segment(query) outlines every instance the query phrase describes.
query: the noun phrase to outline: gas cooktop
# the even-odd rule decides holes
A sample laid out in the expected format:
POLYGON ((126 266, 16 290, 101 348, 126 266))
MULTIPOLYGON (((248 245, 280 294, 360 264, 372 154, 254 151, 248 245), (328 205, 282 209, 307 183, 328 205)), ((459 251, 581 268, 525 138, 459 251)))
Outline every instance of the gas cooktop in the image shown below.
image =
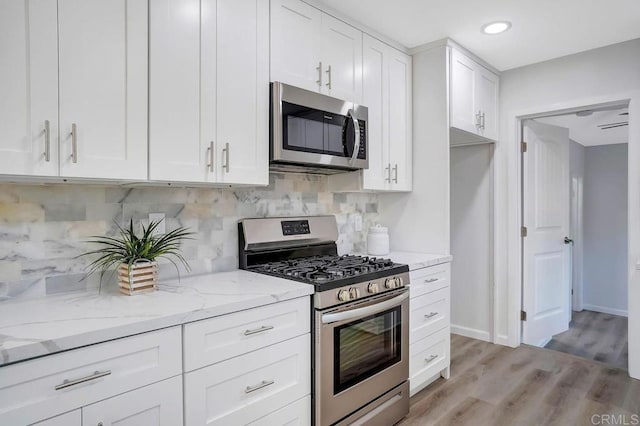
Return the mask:
POLYGON ((250 266, 246 269, 251 271, 294 280, 314 285, 318 290, 325 290, 355 283, 372 280, 383 277, 409 271, 408 266, 395 263, 388 259, 364 256, 348 255, 339 256, 330 254, 310 256, 268 262, 250 266))

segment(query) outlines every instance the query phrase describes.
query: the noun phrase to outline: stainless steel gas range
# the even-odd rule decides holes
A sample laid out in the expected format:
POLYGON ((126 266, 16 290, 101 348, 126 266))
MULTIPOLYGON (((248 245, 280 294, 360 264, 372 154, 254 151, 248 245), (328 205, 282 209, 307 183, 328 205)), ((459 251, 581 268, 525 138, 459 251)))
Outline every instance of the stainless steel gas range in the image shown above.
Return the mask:
POLYGON ((247 219, 239 222, 239 268, 307 283, 315 287, 313 302, 313 417, 314 425, 393 425, 402 419, 409 411, 409 361, 408 357, 409 315, 408 294, 409 266, 397 264, 387 259, 346 255, 338 256, 336 242, 338 238, 336 219, 332 216, 315 216, 311 217, 247 219))

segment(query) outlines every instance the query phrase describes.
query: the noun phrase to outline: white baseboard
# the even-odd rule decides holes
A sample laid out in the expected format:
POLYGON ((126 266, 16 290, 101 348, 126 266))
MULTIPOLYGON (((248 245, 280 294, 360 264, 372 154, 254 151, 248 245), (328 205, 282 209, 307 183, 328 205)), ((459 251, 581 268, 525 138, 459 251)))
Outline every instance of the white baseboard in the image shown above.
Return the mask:
POLYGON ((491 342, 490 336, 489 332, 484 331, 467 327, 459 326, 451 324, 451 333, 467 337, 485 341, 487 342, 491 342))
POLYGON ((550 337, 548 338, 543 339, 536 345, 535 346, 543 348, 551 341, 553 337, 550 337))
POLYGON ((628 317, 628 312, 627 310, 623 310, 611 308, 583 303, 583 309, 586 310, 604 313, 608 314, 621 316, 628 317))

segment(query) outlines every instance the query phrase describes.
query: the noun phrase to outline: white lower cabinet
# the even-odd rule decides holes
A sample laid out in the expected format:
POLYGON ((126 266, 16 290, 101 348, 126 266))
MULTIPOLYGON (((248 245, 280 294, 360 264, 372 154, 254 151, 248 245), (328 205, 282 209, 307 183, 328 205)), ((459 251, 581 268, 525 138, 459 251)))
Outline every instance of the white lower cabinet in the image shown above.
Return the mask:
POLYGON ((32 424, 35 426, 82 426, 82 414, 81 409, 76 409, 76 410, 63 414, 32 424))
POLYGON ((410 330, 409 347, 410 359, 410 395, 412 396, 427 386, 440 376, 449 379, 450 354, 450 264, 447 263, 410 271, 410 330))
POLYGON ((311 396, 307 396, 290 404, 268 415, 248 424, 248 426, 271 426, 275 425, 298 426, 306 426, 311 425, 311 396))
POLYGON ((184 378, 185 400, 185 425, 244 425, 257 420, 294 401, 310 394, 311 380, 310 367, 311 363, 310 350, 310 338, 307 334, 267 347, 185 374, 184 378))
POLYGON ((107 426, 177 426, 183 424, 182 398, 182 376, 178 376, 129 392, 128 392, 82 408, 82 426, 94 426, 98 425, 107 426))

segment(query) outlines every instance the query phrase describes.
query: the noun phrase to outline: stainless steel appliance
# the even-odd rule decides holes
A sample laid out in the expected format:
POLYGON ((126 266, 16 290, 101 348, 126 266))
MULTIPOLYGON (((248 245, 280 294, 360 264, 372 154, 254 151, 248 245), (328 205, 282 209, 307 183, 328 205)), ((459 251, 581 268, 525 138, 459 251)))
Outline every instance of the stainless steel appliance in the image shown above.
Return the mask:
POLYGON ((239 222, 239 246, 240 268, 306 283, 315 287, 313 299, 313 419, 315 425, 391 425, 401 420, 409 411, 409 363, 408 343, 409 331, 408 266, 397 264, 387 259, 347 255, 338 257, 336 244, 338 233, 335 216, 315 216, 311 217, 248 219, 239 222))
POLYGON ((328 174, 368 168, 368 109, 363 106, 274 81, 271 85, 271 134, 270 157, 272 169, 282 171, 301 171, 328 174))

